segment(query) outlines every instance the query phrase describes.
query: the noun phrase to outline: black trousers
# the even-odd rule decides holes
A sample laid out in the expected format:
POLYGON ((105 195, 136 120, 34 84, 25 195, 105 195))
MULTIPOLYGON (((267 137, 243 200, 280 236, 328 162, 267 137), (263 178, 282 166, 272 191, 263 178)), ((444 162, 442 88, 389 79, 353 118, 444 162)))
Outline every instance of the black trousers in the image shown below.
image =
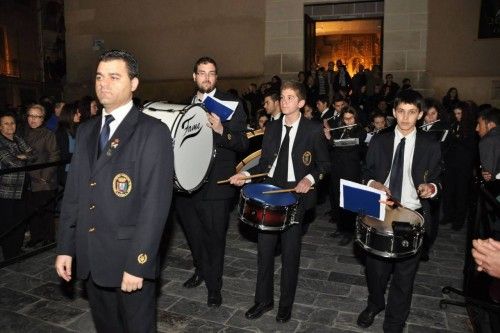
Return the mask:
POLYGON ((183 196, 176 197, 175 207, 176 213, 182 225, 192 253, 194 267, 204 279, 208 290, 213 292, 220 291, 222 287, 222 280, 227 228, 229 220, 229 212, 231 204, 231 200, 215 200, 211 201, 203 200, 195 200, 191 198, 183 196))
POLYGON ((48 191, 39 191, 37 192, 27 191, 26 198, 29 214, 35 213, 29 220, 29 228, 31 236, 31 241, 34 242, 44 241, 53 242, 55 238, 55 231, 54 216, 55 202, 51 200, 55 198, 56 190, 50 190, 48 191))
POLYGON ((451 222, 453 227, 460 228, 464 225, 469 205, 468 200, 470 193, 472 174, 472 166, 470 166, 468 162, 464 162, 464 165, 447 165, 442 179, 443 191, 443 213, 445 222, 451 222))
POLYGON ((151 332, 156 332, 156 295, 155 291, 156 285, 155 281, 144 280, 142 289, 131 293, 122 292, 120 288, 106 288, 96 285, 91 275, 85 282, 92 315, 97 332, 102 333, 114 332, 119 333, 124 332, 128 333, 151 332))
POLYGON ((9 259, 17 256, 20 252, 24 237, 25 225, 24 223, 9 231, 8 230, 12 228, 17 224, 22 221, 25 216, 25 203, 24 199, 6 199, 0 198, 0 214, 1 218, 0 227, 0 235, 7 233, 0 238, 0 244, 2 248, 4 259, 9 259))
POLYGON ((273 300, 274 280, 274 258, 276 245, 279 239, 281 239, 281 253, 282 267, 280 285, 280 299, 279 306, 282 307, 292 306, 294 301, 298 278, 300 259, 302 232, 302 228, 300 224, 295 224, 281 232, 271 232, 259 231, 258 236, 258 270, 255 297, 255 302, 263 302, 267 303, 273 300))
POLYGON ((368 306, 374 310, 380 310, 385 308, 385 317, 383 326, 384 332, 402 332, 411 307, 412 294, 414 281, 418 266, 420 255, 420 250, 416 255, 402 259, 387 259, 369 254, 367 255, 366 264, 366 273, 369 293, 368 300, 368 306), (393 275, 388 293, 387 306, 385 300, 385 291, 392 271, 393 275))

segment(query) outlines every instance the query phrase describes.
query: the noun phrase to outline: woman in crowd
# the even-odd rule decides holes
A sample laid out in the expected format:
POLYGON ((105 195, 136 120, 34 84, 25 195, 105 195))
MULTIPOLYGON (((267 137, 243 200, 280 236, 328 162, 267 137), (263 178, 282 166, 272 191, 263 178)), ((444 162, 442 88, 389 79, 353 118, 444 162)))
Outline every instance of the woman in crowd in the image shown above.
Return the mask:
POLYGON ((78 109, 81 116, 81 119, 80 119, 82 123, 91 118, 99 114, 99 110, 98 105, 96 99, 90 96, 84 96, 80 101, 78 105, 78 109))
POLYGON ((460 101, 453 109, 453 118, 451 123, 448 143, 443 155, 445 170, 443 176, 443 224, 451 223, 454 230, 460 230, 465 222, 468 205, 468 196, 472 178, 472 174, 477 144, 474 129, 475 120, 471 115, 469 104, 460 101))
MULTIPOLYGON (((56 139, 60 152, 60 159, 70 161, 75 147, 75 140, 77 127, 80 122, 81 115, 78 109, 78 102, 72 102, 74 103, 65 104, 60 114, 58 126, 56 133, 56 139)), ((67 173, 69 169, 69 164, 58 166, 58 181, 61 186, 65 185, 67 173)))
POLYGON ((443 106, 446 111, 451 115, 451 113, 453 113, 454 108, 457 103, 460 102, 457 88, 453 87, 451 87, 443 98, 442 101, 443 106))
MULTIPOLYGON (((4 259, 9 259, 15 257, 20 254, 24 236, 24 224, 12 229, 17 224, 24 218, 25 206, 25 200, 24 200, 27 184, 26 173, 22 170, 21 172, 9 173, 0 175, 0 210, 2 218, 0 224, 0 235, 6 234, 0 238, 0 242, 2 249, 4 259)), ((31 160, 33 156, 33 149, 21 138, 15 134, 16 130, 15 114, 8 113, 0 114, 0 170, 25 166, 27 161, 31 160)))
MULTIPOLYGON (((29 221, 29 227, 31 238, 27 245, 29 247, 33 247, 41 242, 44 245, 53 242, 55 237, 54 220, 54 199, 58 185, 57 180, 57 166, 34 170, 29 172, 30 182, 30 186, 27 193, 27 202, 29 211, 32 215, 29 221)), ((44 118, 46 114, 44 107, 40 105, 36 104, 29 107, 27 113, 27 118, 28 126, 25 137, 26 141, 36 152, 36 158, 35 163, 40 164, 59 161, 59 150, 57 146, 55 134, 43 126, 44 118)))

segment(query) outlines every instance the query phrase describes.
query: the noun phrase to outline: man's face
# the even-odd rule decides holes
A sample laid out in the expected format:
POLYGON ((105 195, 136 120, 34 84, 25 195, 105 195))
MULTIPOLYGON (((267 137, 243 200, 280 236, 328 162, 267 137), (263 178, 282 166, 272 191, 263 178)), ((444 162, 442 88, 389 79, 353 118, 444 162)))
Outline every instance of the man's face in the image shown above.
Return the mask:
POLYGON ((273 100, 270 96, 266 96, 264 99, 264 101, 263 105, 265 110, 268 115, 273 115, 276 111, 279 102, 277 101, 273 101, 273 100))
POLYGON ((139 82, 138 78, 130 79, 125 61, 120 59, 104 61, 99 62, 97 70, 95 84, 96 94, 99 100, 108 113, 130 101, 132 98, 133 93, 137 88, 139 82))
POLYGON ((343 102, 345 101, 338 101, 334 102, 334 108, 337 113, 340 113, 341 109, 343 108, 345 103, 343 102))
POLYGON ((397 121, 397 126, 400 131, 403 135, 406 135, 413 131, 415 127, 417 121, 423 116, 423 112, 418 109, 416 105, 403 103, 401 103, 393 110, 393 114, 397 121))
POLYGON ((328 65, 328 70, 333 70, 334 66, 334 63, 333 62, 329 62, 328 65))
POLYGON ((481 138, 485 136, 492 128, 496 127, 494 123, 492 122, 488 123, 484 118, 480 117, 479 119, 478 117, 478 122, 476 128, 477 133, 478 133, 481 138))
POLYGON ((386 78, 387 83, 389 83, 393 81, 393 76, 391 75, 387 75, 386 78))
POLYGON ((32 108, 28 110, 27 115, 28 125, 33 129, 40 127, 43 123, 44 117, 44 112, 37 108, 32 108))
POLYGON ((319 112, 322 112, 327 109, 327 105, 328 105, 327 103, 323 102, 320 100, 319 99, 316 103, 317 108, 319 112))
POLYGON ((386 126, 386 119, 383 117, 375 117, 373 121, 373 125, 375 130, 380 130, 385 128, 386 126))
POLYGON ((343 116, 343 123, 346 125, 354 125, 356 122, 354 115, 354 114, 346 112, 343 116))
POLYGON ((209 93, 214 90, 217 82, 217 71, 215 66, 211 63, 203 63, 198 65, 197 72, 193 74, 193 79, 197 86, 199 92, 204 93, 209 93))
POLYGON ((284 115, 288 115, 291 114, 295 112, 300 112, 300 108, 301 108, 305 105, 305 100, 300 100, 294 90, 290 89, 284 89, 281 91, 281 95, 280 102, 281 111, 284 115))
POLYGON ((436 108, 433 107, 429 109, 428 110, 424 118, 425 123, 427 124, 435 121, 438 120, 438 113, 436 109, 436 108))

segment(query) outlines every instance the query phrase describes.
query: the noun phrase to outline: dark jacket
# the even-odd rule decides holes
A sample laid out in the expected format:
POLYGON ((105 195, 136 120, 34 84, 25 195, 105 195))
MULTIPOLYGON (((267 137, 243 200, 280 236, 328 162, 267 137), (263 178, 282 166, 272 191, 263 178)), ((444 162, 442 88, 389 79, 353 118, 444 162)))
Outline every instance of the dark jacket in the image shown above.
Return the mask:
POLYGON ((33 159, 33 149, 21 138, 16 135, 14 136, 14 140, 10 140, 0 134, 0 198, 7 199, 21 199, 23 190, 25 186, 26 176, 25 171, 5 174, 1 174, 1 171, 7 169, 25 166, 27 162, 33 159), (18 155, 26 155, 28 159, 18 159, 18 155))

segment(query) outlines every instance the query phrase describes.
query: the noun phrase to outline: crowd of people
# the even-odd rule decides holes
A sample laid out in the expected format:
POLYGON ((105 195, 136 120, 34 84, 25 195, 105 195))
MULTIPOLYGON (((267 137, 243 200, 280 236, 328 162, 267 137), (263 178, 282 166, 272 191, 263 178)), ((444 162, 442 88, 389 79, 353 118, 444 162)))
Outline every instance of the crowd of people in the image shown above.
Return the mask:
MULTIPOLYGON (((216 114, 208 113, 206 125, 211 128, 217 150, 207 181, 193 193, 174 194, 173 206, 186 235, 193 258, 194 275, 184 283, 184 288, 196 288, 204 282, 208 291, 207 306, 218 307, 223 303, 221 294, 226 232, 237 187, 244 185, 252 174, 267 174, 266 183, 284 188, 292 188, 300 198, 293 223, 280 232, 258 232, 257 275, 255 301, 244 316, 254 320, 273 308, 274 253, 279 246, 282 256, 281 294, 276 320, 281 323, 290 320, 298 281, 301 241, 317 201, 330 200, 329 222, 336 224, 336 231, 330 235, 342 246, 348 246, 354 238, 356 214, 340 207, 340 180, 344 179, 367 185, 390 194, 389 205, 400 203, 424 215, 426 232, 423 248, 415 256, 391 262, 368 254, 366 264, 369 295, 367 307, 358 316, 359 327, 368 328, 378 313, 385 309, 384 330, 402 332, 410 308, 413 283, 419 260, 428 260, 440 224, 451 224, 453 230, 461 230, 469 217, 473 176, 494 184, 500 174, 499 110, 489 105, 459 100, 457 88, 451 88, 441 101, 424 98, 413 89, 408 78, 397 84, 389 72, 383 81, 380 66, 368 69, 361 66, 352 78, 340 60, 308 73, 298 72, 297 81, 283 81, 277 76, 259 86, 251 83, 241 96, 233 88, 227 94, 217 89, 217 64, 210 57, 202 57, 195 63, 192 74, 197 91, 190 102, 201 103, 207 96, 239 103, 230 121, 222 121, 216 114), (263 131, 262 150, 258 164, 249 170, 234 174, 236 164, 248 150, 248 131, 263 131), (393 277, 386 302, 384 296, 391 273, 393 277), (220 179, 228 179, 231 184, 217 185, 220 179)), ((0 114, 0 170, 30 165, 72 160, 70 164, 0 174, 0 209, 3 217, 0 231, 3 256, 7 260, 20 254, 22 246, 34 247, 55 241, 54 216, 56 190, 65 187, 65 198, 61 208, 56 265, 57 273, 66 281, 72 280, 73 258, 77 258, 77 276, 85 281, 97 331, 154 330, 155 283, 158 273, 158 249, 173 193, 173 154, 165 126, 145 115, 132 97, 140 81, 136 60, 126 51, 110 51, 101 56, 96 75, 96 99, 88 96, 74 102, 42 100, 17 113, 8 111, 0 114), (15 226, 26 217, 26 224, 15 226)), ((475 256, 479 269, 497 274, 500 269, 495 266, 498 242, 475 241, 475 256)))

